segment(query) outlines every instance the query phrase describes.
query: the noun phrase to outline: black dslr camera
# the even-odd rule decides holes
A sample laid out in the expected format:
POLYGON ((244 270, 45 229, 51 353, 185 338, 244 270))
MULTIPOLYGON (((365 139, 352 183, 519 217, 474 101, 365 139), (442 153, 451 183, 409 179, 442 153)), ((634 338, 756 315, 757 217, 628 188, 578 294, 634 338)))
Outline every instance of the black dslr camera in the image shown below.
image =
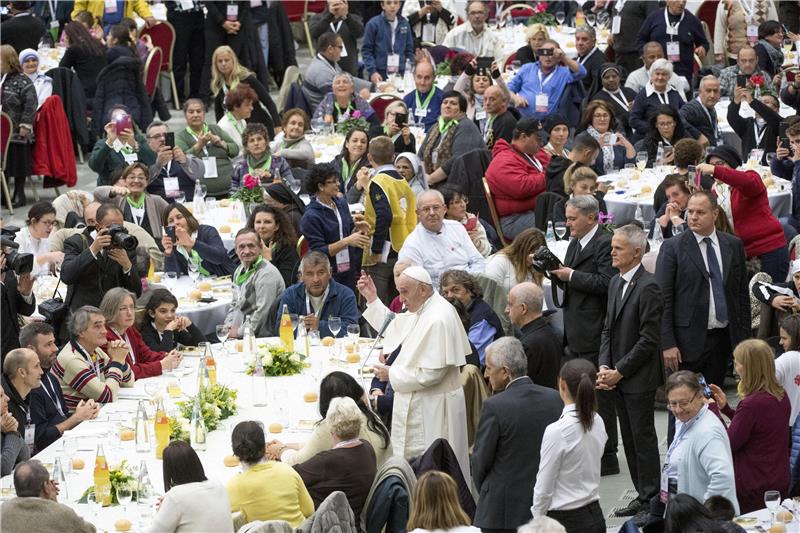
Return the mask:
POLYGON ((5 270, 12 270, 18 275, 26 274, 32 272, 34 258, 33 254, 18 252, 19 244, 15 242, 14 238, 19 229, 13 226, 4 227, 0 236, 0 243, 6 258, 5 270))
POLYGON ((562 265, 562 263, 554 253, 545 245, 542 245, 531 254, 531 262, 534 268, 538 271, 546 274, 550 271, 559 269, 562 265))
POLYGON ((138 239, 128 233, 128 231, 122 224, 113 224, 108 227, 108 234, 111 238, 111 243, 109 248, 113 249, 116 248, 131 251, 135 250, 138 246, 138 239))

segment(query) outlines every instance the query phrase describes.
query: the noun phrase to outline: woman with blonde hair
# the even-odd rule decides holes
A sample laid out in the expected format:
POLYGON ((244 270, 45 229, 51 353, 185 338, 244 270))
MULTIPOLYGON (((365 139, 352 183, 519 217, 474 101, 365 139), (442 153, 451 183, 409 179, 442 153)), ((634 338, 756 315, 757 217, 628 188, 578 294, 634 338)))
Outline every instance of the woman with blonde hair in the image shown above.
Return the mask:
POLYGON ((211 92, 214 97, 214 107, 216 120, 219 122, 224 115, 226 110, 224 106, 225 96, 240 83, 245 83, 254 90, 258 98, 253 104, 253 110, 247 122, 251 123, 255 122, 264 124, 267 128, 270 138, 275 137, 275 126, 280 123, 280 116, 274 102, 270 96, 268 91, 252 72, 240 64, 239 60, 231 46, 223 45, 214 50, 211 61, 211 92))
POLYGON ((414 136, 411 132, 408 123, 410 117, 408 108, 402 100, 396 100, 388 105, 385 110, 385 114, 383 124, 383 133, 391 138, 394 144, 395 153, 416 152, 416 141, 414 136), (398 114, 406 114, 406 121, 400 121, 396 119, 398 114))
POLYGON ((501 288, 507 292, 516 285, 523 282, 533 282, 541 286, 543 275, 534 271, 529 257, 536 249, 545 244, 545 236, 541 231, 535 228, 529 228, 519 233, 514 239, 511 244, 490 257, 485 270, 485 275, 495 280, 501 288))
POLYGON ((527 44, 523 46, 516 51, 516 59, 522 65, 538 61, 535 53, 550 37, 547 27, 543 24, 536 23, 526 27, 525 32, 527 44))
POLYGON ((789 421, 791 408, 788 396, 777 379, 773 351, 767 343, 758 339, 749 339, 740 343, 733 352, 735 370, 739 377, 738 394, 741 399, 735 410, 730 407, 725 394, 718 386, 711 384, 712 395, 721 412, 731 420, 727 430, 734 463, 736 494, 742 514, 763 508, 763 495, 766 490, 779 490, 784 498, 788 493, 790 480, 789 461, 789 421))
POLYGON ((570 165, 564 173, 564 187, 569 197, 560 199, 553 204, 551 213, 548 219, 554 222, 562 222, 566 221, 565 207, 568 199, 574 196, 587 195, 593 195, 598 202, 599 208, 599 212, 607 213, 607 207, 604 201, 604 196, 609 187, 604 183, 598 183, 598 178, 597 174, 592 167, 577 162, 570 165))
POLYGON ((407 529, 410 533, 424 533, 438 531, 453 533, 479 533, 480 529, 470 526, 471 520, 461 508, 458 500, 456 483, 450 475, 440 471, 432 470, 423 474, 418 480, 413 492, 412 501, 412 506, 408 522, 407 529))

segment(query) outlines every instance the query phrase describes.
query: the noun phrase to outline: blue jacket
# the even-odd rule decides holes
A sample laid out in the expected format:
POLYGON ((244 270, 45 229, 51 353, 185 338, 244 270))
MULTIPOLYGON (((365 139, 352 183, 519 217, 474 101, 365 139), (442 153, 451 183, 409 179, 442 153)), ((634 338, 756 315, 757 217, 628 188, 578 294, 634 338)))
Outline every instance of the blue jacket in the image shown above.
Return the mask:
MULTIPOLYGON (((331 279, 329 283, 329 292, 320 314, 319 331, 321 337, 333 336, 328 327, 328 317, 333 316, 341 318, 342 326, 342 331, 346 331, 347 327, 352 324, 358 324, 359 315, 354 294, 349 288, 331 279)), ((284 305, 288 306, 289 314, 307 315, 314 311, 307 306, 305 285, 302 281, 286 289, 281 296, 277 309, 275 331, 279 330, 281 316, 284 305)))
POLYGON ((467 311, 470 318, 470 324, 468 332, 468 337, 470 341, 475 347, 479 355, 481 367, 485 367, 485 349, 490 343, 504 335, 504 331, 499 318, 492 308, 481 297, 472 301, 467 311))
POLYGON ((540 69, 539 62, 524 64, 512 80, 508 84, 509 90, 525 98, 529 102, 527 107, 517 108, 523 117, 531 117, 542 120, 556 113, 559 108, 559 104, 568 84, 581 80, 587 75, 584 65, 579 65, 579 72, 572 72, 570 68, 565 66, 558 66, 547 76, 543 76, 540 82, 540 69), (544 92, 548 97, 548 112, 536 112, 536 94, 544 92))
MULTIPOLYGON (((780 159, 774 158, 771 163, 771 172, 778 177, 792 181, 792 198, 796 199, 800 199, 800 161, 794 163, 789 159, 780 159)), ((788 221, 791 226, 800 232, 800 201, 796 200, 792 202, 791 212, 788 221)))
MULTIPOLYGON (((328 246, 351 234, 354 228, 354 223, 349 211, 349 206, 344 198, 333 198, 342 221, 342 231, 340 235, 337 217, 333 211, 319 202, 315 198, 307 207, 300 222, 300 231, 308 242, 309 250, 318 251, 329 257, 334 278, 341 283, 344 280, 348 280, 353 276, 347 275, 360 269, 362 257, 362 249, 357 247, 348 247, 350 265, 349 270, 345 272, 338 271, 335 257, 329 254, 328 246)), ((349 286, 350 282, 344 283, 349 286)))
MULTIPOLYGON (((201 266, 214 276, 221 276, 232 275, 236 267, 234 261, 229 257, 219 233, 214 227, 201 224, 198 229, 194 247, 202 259, 201 266)), ((188 274, 188 264, 184 256, 175 249, 171 255, 165 255, 165 272, 175 272, 179 275, 188 274)))
POLYGON ((400 55, 399 74, 404 74, 406 61, 414 62, 414 36, 411 28, 407 20, 398 14, 396 17, 397 23, 395 34, 394 47, 391 46, 392 37, 390 24, 383 13, 370 19, 365 28, 361 51, 365 68, 369 75, 377 72, 385 79, 387 75, 387 60, 390 53, 396 53, 400 55))
MULTIPOLYGON (((423 125, 426 132, 436 123, 440 115, 443 96, 444 92, 434 85, 432 89, 434 93, 430 101, 427 106, 427 114, 422 120, 423 125)), ((409 111, 409 122, 413 119, 414 123, 419 121, 414 112, 417 107, 417 92, 416 88, 404 96, 403 100, 409 111)), ((430 93, 424 95, 420 94, 419 98, 420 102, 424 104, 425 100, 430 93)))
MULTIPOLYGON (((680 76, 684 76, 688 81, 692 78, 694 55, 694 49, 699 46, 703 46, 708 53, 710 46, 702 27, 701 21, 688 10, 684 10, 683 19, 679 24, 677 40, 679 42, 680 58, 679 62, 673 62, 674 72, 680 76)), ((636 48, 641 52, 646 42, 655 41, 661 44, 664 56, 667 57, 667 44, 669 40, 665 18, 665 9, 654 9, 645 20, 640 29, 636 41, 636 48)))

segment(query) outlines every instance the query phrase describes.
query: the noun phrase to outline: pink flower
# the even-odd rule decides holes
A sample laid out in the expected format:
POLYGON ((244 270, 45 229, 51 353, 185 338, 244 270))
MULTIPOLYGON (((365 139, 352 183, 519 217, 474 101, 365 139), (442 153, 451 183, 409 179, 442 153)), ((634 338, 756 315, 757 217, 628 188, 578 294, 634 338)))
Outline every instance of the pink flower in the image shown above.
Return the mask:
POLYGON ((749 80, 751 84, 755 87, 759 87, 763 86, 764 82, 765 81, 763 76, 758 74, 752 74, 749 80))
POLYGON ((355 110, 354 112, 353 110, 352 118, 357 119, 361 117, 361 113, 359 110, 355 110))
POLYGON ((258 180, 250 174, 246 174, 244 177, 243 183, 245 188, 250 189, 254 189, 258 184, 258 180))
POLYGON ((546 11, 547 7, 545 3, 544 2, 540 2, 536 4, 535 9, 535 13, 543 13, 546 11))

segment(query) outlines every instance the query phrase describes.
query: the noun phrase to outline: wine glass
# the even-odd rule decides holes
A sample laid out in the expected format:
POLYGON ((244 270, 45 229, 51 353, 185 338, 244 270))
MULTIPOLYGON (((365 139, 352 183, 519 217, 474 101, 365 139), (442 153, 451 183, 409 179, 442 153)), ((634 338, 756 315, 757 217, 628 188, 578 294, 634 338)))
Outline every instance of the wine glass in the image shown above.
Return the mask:
POLYGON ((776 153, 774 152, 770 152, 765 155, 766 159, 767 165, 771 167, 772 163, 777 157, 776 153))
MULTIPOLYGON (((677 236, 681 234, 684 230, 684 228, 683 224, 681 224, 677 225, 673 224, 671 230, 673 236, 677 236)), ((657 227, 655 231, 659 231, 657 227)))
POLYGON ((591 26, 594 27, 596 22, 596 17, 594 13, 588 13, 585 18, 587 23, 591 26))
POLYGON ((127 514, 127 507, 131 502, 133 494, 130 485, 118 486, 116 493, 119 504, 123 506, 123 511, 126 516, 127 514))
POLYGON ((175 286, 177 282, 177 272, 165 272, 162 279, 163 283, 170 292, 174 292, 175 286))
POLYGON ((175 197, 175 201, 176 203, 185 204, 186 200, 186 196, 185 192, 181 191, 179 191, 175 197))
POLYGON ((770 525, 774 525, 775 519, 775 511, 780 504, 781 498, 780 492, 775 490, 769 490, 764 492, 764 499, 765 505, 770 512, 771 518, 770 525))
MULTIPOLYGON (((72 458, 75 457, 78 448, 78 444, 77 437, 64 437, 64 452, 69 459, 71 465, 72 458)), ((70 474, 78 474, 74 470, 70 467, 70 474)))
POLYGON ((360 328, 358 324, 349 324, 346 329, 347 333, 347 337, 350 343, 350 344, 356 344, 360 335, 360 328))
POLYGON ((297 314, 291 314, 289 315, 293 330, 293 331, 296 336, 297 329, 299 325, 299 318, 297 314))
POLYGON ((151 403, 153 403, 158 392, 159 388, 158 383, 152 380, 145 380, 144 388, 146 393, 150 399, 151 403))
POLYGON ((230 327, 228 324, 221 324, 216 326, 216 336, 221 343, 222 343, 223 349, 227 348, 226 347, 226 341, 229 335, 230 327))
POLYGON ((328 327, 334 337, 338 337, 338 334, 341 329, 342 323, 340 317, 330 316, 328 320, 328 327))
POLYGON ((554 223, 554 231, 558 239, 558 240, 562 240, 566 234, 567 230, 565 222, 559 221, 554 223))
POLYGON ((95 520, 98 518, 99 512, 102 506, 102 502, 98 502, 96 492, 92 490, 88 492, 87 497, 87 504, 89 509, 95 520))
POLYGON ((198 267, 193 261, 189 260, 188 263, 188 272, 194 286, 197 282, 199 278, 200 274, 198 267))
POLYGON ((610 18, 608 13, 604 11, 603 11, 596 15, 596 17, 597 25, 601 27, 601 29, 605 29, 607 26, 610 18))
POLYGON ((566 18, 566 15, 564 11, 558 11, 556 14, 556 19, 559 25, 559 27, 558 32, 562 31, 562 26, 566 18))
POLYGON ((645 151, 641 151, 636 153, 636 165, 640 172, 643 171, 646 167, 648 159, 648 153, 645 151))

